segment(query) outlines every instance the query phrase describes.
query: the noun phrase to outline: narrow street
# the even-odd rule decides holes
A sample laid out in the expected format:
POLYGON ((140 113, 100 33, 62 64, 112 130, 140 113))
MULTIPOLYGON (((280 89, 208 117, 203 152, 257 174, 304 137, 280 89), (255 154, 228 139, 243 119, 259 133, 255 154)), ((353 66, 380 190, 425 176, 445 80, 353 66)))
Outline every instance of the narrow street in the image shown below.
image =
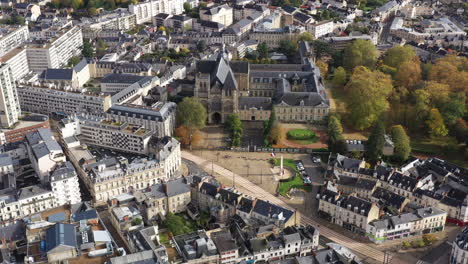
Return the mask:
MULTIPOLYGON (((366 262, 375 263, 382 263, 384 260, 384 252, 375 248, 343 235, 327 227, 321 225, 316 221, 306 216, 301 216, 301 223, 305 225, 313 225, 319 227, 321 235, 332 241, 340 244, 348 248, 362 257, 366 262)), ((290 209, 295 210, 281 199, 257 186, 257 185, 239 175, 235 174, 236 180, 236 185, 240 185, 248 193, 244 193, 256 198, 263 199, 290 209)), ((182 151, 182 157, 188 160, 190 160, 199 165, 204 169, 211 170, 211 163, 209 163, 204 159, 194 155, 186 151, 182 151)), ((231 179, 234 173, 214 163, 213 169, 216 173, 223 177, 231 179)), ((407 262, 394 258, 393 257, 392 263, 398 264, 407 262)))

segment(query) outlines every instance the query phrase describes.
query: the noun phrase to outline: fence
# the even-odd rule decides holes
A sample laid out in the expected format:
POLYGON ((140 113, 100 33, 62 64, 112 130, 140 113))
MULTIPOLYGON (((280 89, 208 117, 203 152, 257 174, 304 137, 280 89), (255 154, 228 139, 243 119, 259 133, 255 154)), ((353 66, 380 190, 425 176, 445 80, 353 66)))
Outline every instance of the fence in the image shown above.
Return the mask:
POLYGON ((224 147, 202 147, 192 148, 195 150, 218 150, 223 151, 227 150, 239 152, 257 152, 278 153, 295 153, 318 154, 316 153, 322 154, 329 153, 328 149, 322 148, 317 149, 305 148, 273 148, 253 146, 249 146, 251 147, 238 147, 234 148, 224 147))

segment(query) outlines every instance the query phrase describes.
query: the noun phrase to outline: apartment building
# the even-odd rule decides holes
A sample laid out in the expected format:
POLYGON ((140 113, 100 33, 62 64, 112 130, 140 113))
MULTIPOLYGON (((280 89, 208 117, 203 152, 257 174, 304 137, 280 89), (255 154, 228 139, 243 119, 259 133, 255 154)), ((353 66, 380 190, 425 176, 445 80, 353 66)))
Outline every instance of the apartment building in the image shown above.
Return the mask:
POLYGON ((56 207, 55 201, 55 197, 52 191, 48 189, 42 187, 38 185, 34 185, 28 187, 22 188, 18 190, 18 200, 21 210, 21 214, 23 217, 38 213, 56 207))
POLYGON ((27 57, 26 49, 18 47, 11 50, 7 53, 0 57, 0 63, 4 63, 10 66, 12 72, 13 80, 18 81, 25 76, 30 72, 27 57))
POLYGON ((416 209, 413 213, 406 213, 371 222, 367 227, 366 235, 373 243, 382 243, 388 240, 392 240, 411 237, 412 236, 443 231, 447 215, 445 211, 432 207, 416 209))
POLYGON ((67 64, 71 57, 80 55, 83 42, 82 32, 80 26, 71 26, 60 29, 56 37, 47 41, 41 41, 34 43, 28 44, 26 49, 27 53, 28 62, 30 70, 40 73, 48 68, 61 68, 67 64))
POLYGON ((27 25, 21 26, 7 26, 3 25, 5 26, 0 27, 0 57, 2 57, 13 49, 20 46, 25 44, 29 39, 29 31, 27 25))
POLYGON ((68 161, 56 169, 51 173, 50 179, 50 183, 55 199, 55 206, 61 206, 67 204, 76 204, 81 202, 81 196, 77 173, 75 169, 71 163, 68 161))
POLYGON ((141 24, 151 22, 153 17, 161 13, 176 15, 182 14, 185 11, 183 6, 185 1, 181 0, 148 0, 146 1, 141 1, 141 2, 129 5, 128 9, 130 13, 136 15, 136 23, 141 24))
POLYGON ((343 175, 353 177, 358 177, 360 174, 360 169, 365 168, 365 162, 364 160, 360 160, 349 158, 345 156, 338 154, 335 155, 337 156, 329 160, 328 168, 329 170, 333 170, 334 175, 343 175))
POLYGON ((326 190, 316 196, 319 200, 319 214, 331 222, 347 229, 353 232, 363 235, 366 233, 367 225, 371 222, 378 219, 380 210, 376 204, 355 196, 345 196, 347 195, 340 196, 339 194, 329 190, 326 190))
POLYGON ((334 22, 330 20, 326 20, 318 22, 317 22, 313 24, 307 24, 306 28, 309 33, 311 33, 314 38, 317 39, 321 37, 325 36, 331 33, 333 33, 334 27, 334 22))
POLYGON ((100 118, 88 118, 84 116, 73 116, 62 121, 63 126, 61 129, 62 138, 66 138, 74 136, 78 136, 81 142, 88 145, 98 146, 124 152, 129 152, 139 154, 147 154, 149 150, 148 144, 152 135, 152 131, 140 126, 123 122, 100 118))
POLYGON ((355 193, 359 197, 366 199, 370 199, 375 190, 381 185, 380 181, 370 180, 371 179, 358 178, 347 176, 341 175, 337 181, 335 185, 338 190, 339 191, 345 194, 351 194, 355 193))
POLYGON ((289 40, 295 42, 298 40, 299 36, 302 32, 299 28, 291 25, 286 27, 277 29, 277 28, 268 29, 260 28, 255 28, 249 35, 249 39, 255 40, 259 43, 263 43, 263 42, 267 44, 269 48, 278 48, 281 41, 285 40, 289 40))
POLYGON ((0 123, 0 127, 7 128, 11 127, 18 121, 21 114, 21 110, 18 95, 14 78, 12 70, 9 64, 0 64, 0 123))
POLYGON ((97 16, 93 17, 86 17, 81 19, 83 30, 87 35, 94 34, 101 31, 106 31, 110 30, 114 31, 127 31, 133 29, 137 24, 137 19, 136 15, 128 12, 117 9, 116 11, 108 12, 105 11, 101 14, 97 16))
POLYGON ((191 191, 189 185, 186 184, 183 178, 172 180, 162 183, 155 184, 149 187, 149 191, 143 191, 142 193, 143 199, 141 208, 145 217, 149 221, 154 220, 160 216, 164 216, 170 213, 178 213, 186 211, 188 205, 191 201, 191 191))
POLYGON ((175 128, 175 118, 176 104, 171 102, 158 102, 149 107, 129 104, 122 104, 114 105, 105 113, 105 117, 111 119, 118 121, 125 122, 142 126, 153 131, 155 136, 159 138, 172 135, 175 128))
POLYGON ((20 103, 24 111, 45 114, 49 114, 53 112, 59 112, 69 114, 79 113, 84 112, 93 114, 101 113, 107 111, 111 105, 111 95, 105 95, 89 92, 73 92, 64 90, 54 89, 42 86, 38 86, 34 84, 20 83, 17 88, 20 103))
POLYGON ((40 179, 42 183, 46 183, 50 182, 50 173, 58 166, 66 161, 66 157, 62 149, 55 139, 50 129, 39 128, 36 132, 30 133, 26 135, 26 141, 27 145, 28 155, 31 161, 32 165, 40 179))
POLYGON ((233 24, 234 19, 233 18, 234 14, 233 12, 233 8, 229 6, 226 4, 218 6, 203 8, 199 10, 200 19, 202 20, 219 23, 226 27, 227 27, 233 24))

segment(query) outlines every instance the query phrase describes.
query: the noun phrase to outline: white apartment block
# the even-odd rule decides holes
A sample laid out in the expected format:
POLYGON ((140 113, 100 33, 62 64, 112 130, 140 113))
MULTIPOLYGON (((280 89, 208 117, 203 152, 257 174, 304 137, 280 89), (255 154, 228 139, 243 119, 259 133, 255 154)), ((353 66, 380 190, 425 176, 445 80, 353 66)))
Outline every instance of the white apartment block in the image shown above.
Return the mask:
POLYGON ((150 107, 145 107, 138 105, 127 104, 113 105, 105 114, 106 118, 112 119, 118 121, 125 122, 142 126, 153 131, 153 135, 159 138, 166 136, 172 136, 175 128, 175 120, 176 104, 171 102, 163 103, 165 102, 158 102, 150 107))
POLYGON ((11 68, 8 64, 0 64, 0 127, 7 128, 12 126, 18 121, 21 114, 21 111, 16 87, 15 82, 11 68))
POLYGON ((139 3, 135 4, 131 4, 128 8, 129 12, 136 15, 136 23, 139 24, 148 23, 152 22, 152 18, 160 13, 163 13, 175 15, 183 14, 184 10, 183 6, 186 1, 182 0, 151 0, 147 1, 143 1, 139 3))
POLYGON ((229 6, 226 4, 219 6, 201 9, 200 8, 199 14, 200 12, 200 19, 202 20, 220 23, 226 27, 231 26, 229 25, 233 24, 234 18, 234 13, 233 8, 229 6))
POLYGON ((50 179, 50 183, 55 199, 55 206, 61 206, 67 204, 76 204, 81 202, 81 196, 77 174, 74 168, 71 163, 67 161, 63 166, 57 169, 51 174, 50 179))
POLYGON ((63 28, 57 38, 53 39, 46 43, 36 43, 28 45, 27 50, 28 63, 31 70, 37 72, 41 72, 48 68, 60 68, 66 65, 71 57, 79 55, 81 52, 81 48, 83 44, 83 40, 81 28, 77 26, 69 28, 63 28))
POLYGON ((91 113, 100 113, 106 111, 111 105, 111 96, 84 92, 82 93, 51 89, 46 87, 41 87, 33 85, 24 84, 20 84, 17 88, 20 103, 24 111, 46 114, 50 114, 52 112, 61 112, 71 114, 83 112, 91 113))
POLYGON ((50 190, 42 188, 38 185, 33 185, 35 186, 31 186, 23 188, 18 191, 18 199, 20 206, 22 217, 27 216, 56 207, 55 202, 55 198, 53 192, 50 190))
POLYGON ((83 27, 83 31, 85 31, 87 35, 93 32, 97 32, 102 30, 125 31, 132 29, 137 25, 136 15, 131 13, 118 11, 119 12, 114 12, 107 14, 101 15, 97 17, 89 18, 82 18, 83 27))
POLYGON ((312 36, 316 39, 317 39, 328 34, 333 33, 334 28, 334 24, 333 21, 329 20, 325 20, 327 21, 323 21, 316 23, 307 25, 307 31, 312 34, 312 36))
POLYGON ((13 79, 16 81, 18 81, 30 72, 27 58, 27 54, 26 49, 17 47, 4 55, 4 56, 0 57, 0 63, 4 63, 10 66, 10 67, 12 71, 13 79))
POLYGON ((445 225, 447 213, 444 211, 434 207, 416 209, 414 213, 407 213, 390 217, 372 222, 367 226, 366 235, 369 239, 371 241, 375 243, 382 243, 388 240, 392 240, 411 237, 417 235, 442 231, 445 225))
POLYGON ((22 45, 29 40, 29 32, 28 27, 26 24, 25 26, 15 27, 16 26, 0 27, 0 56, 3 56, 10 51, 15 48, 22 45))
POLYGON ((20 218, 22 214, 21 207, 19 202, 16 198, 14 194, 6 194, 0 196, 0 221, 7 221, 20 218))
POLYGON ((84 116, 73 116, 61 122, 64 124, 61 134, 65 138, 72 136, 79 136, 81 142, 85 144, 103 147, 123 152, 129 152, 139 154, 147 154, 149 150, 148 145, 152 135, 152 131, 141 126, 124 122, 96 117, 88 118, 84 116))

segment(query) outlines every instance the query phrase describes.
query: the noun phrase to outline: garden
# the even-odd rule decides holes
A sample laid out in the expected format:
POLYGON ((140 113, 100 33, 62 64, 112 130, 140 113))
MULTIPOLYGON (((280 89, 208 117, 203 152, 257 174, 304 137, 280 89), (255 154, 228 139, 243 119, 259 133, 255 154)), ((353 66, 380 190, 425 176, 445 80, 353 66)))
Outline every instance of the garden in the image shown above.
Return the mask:
POLYGON ((314 132, 310 130, 304 129, 292 129, 287 132, 286 136, 288 140, 305 145, 315 143, 319 140, 319 136, 314 132))
MULTIPOLYGON (((278 193, 283 196, 287 196, 289 191, 294 188, 299 189, 306 190, 304 191, 310 192, 311 190, 311 186, 305 186, 302 178, 298 170, 294 161, 295 160, 289 159, 283 159, 283 166, 286 167, 291 170, 294 171, 294 176, 291 178, 284 180, 280 180, 278 188, 278 193)), ((276 166, 280 166, 280 159, 272 159, 272 163, 274 162, 275 167, 276 166)))

